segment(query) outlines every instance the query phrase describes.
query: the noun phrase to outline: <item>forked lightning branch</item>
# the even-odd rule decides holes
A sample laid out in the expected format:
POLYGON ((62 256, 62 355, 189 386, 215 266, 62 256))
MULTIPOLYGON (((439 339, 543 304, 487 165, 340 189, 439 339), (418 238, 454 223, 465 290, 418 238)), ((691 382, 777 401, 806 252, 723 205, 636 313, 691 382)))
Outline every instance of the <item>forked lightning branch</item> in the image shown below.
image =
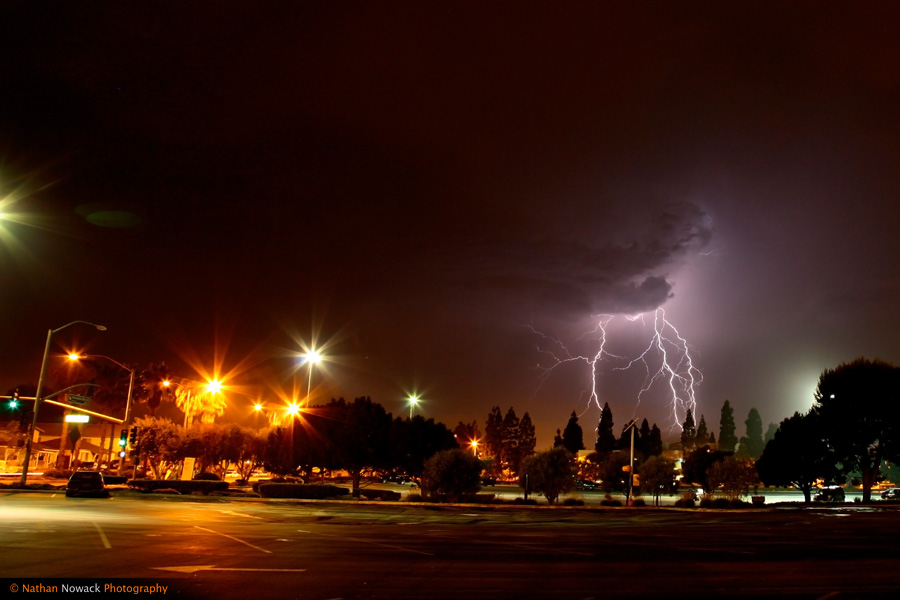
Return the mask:
POLYGON ((702 381, 702 373, 694 364, 690 345, 669 320, 661 307, 652 312, 634 316, 612 315, 598 315, 594 328, 586 332, 570 345, 557 337, 550 336, 531 327, 531 331, 541 339, 536 348, 545 358, 537 366, 540 371, 541 387, 564 365, 582 362, 586 367, 586 388, 583 394, 588 397, 588 408, 592 405, 602 408, 603 403, 612 399, 602 397, 603 378, 621 372, 637 369, 643 373, 642 381, 634 390, 635 409, 652 390, 658 390, 669 403, 673 429, 680 427, 689 408, 696 416, 696 388, 702 381), (612 325, 624 321, 627 330, 635 329, 635 333, 627 331, 629 339, 636 335, 647 339, 646 345, 641 345, 642 350, 625 355, 612 352, 610 348, 618 345, 611 334, 612 325), (583 349, 574 351, 569 348, 576 345, 583 349))

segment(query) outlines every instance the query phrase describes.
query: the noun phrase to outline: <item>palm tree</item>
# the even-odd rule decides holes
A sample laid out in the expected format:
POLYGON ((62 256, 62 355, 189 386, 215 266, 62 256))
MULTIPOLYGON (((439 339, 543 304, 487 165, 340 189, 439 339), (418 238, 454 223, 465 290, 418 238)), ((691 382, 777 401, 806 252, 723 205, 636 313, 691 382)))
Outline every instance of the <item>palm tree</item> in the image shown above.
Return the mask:
POLYGON ((182 384, 175 389, 175 400, 177 405, 185 414, 184 428, 189 427, 197 417, 201 423, 213 423, 215 418, 223 414, 227 403, 225 396, 219 392, 214 390, 209 386, 202 386, 187 384, 182 384))

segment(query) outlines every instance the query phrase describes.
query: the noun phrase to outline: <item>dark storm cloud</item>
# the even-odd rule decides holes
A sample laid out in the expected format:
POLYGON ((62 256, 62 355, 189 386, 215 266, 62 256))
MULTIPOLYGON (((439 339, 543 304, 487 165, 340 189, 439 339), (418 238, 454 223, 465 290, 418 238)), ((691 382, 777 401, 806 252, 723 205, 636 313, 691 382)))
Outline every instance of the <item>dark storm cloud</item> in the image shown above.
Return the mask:
MULTIPOLYGON (((562 317, 582 318, 592 313, 635 314, 656 309, 673 296, 673 282, 669 280, 668 270, 678 265, 681 260, 705 247, 712 237, 711 219, 698 207, 690 203, 676 203, 668 206, 644 222, 633 217, 620 221, 608 218, 595 228, 603 233, 591 239, 573 239, 562 234, 545 235, 538 241, 503 247, 481 263, 481 273, 467 271, 469 277, 477 278, 480 287, 491 290, 506 289, 508 295, 516 295, 523 305, 541 305, 542 312, 551 311, 562 317)), ((545 223, 546 230, 554 231, 553 223, 545 223)))

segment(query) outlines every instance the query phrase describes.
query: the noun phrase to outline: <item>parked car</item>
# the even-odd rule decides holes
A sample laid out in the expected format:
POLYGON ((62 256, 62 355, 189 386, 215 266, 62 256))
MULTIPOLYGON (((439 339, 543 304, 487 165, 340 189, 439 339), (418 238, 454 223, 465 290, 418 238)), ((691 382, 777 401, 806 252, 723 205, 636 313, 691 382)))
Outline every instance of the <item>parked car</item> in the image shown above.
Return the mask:
POLYGON ((881 493, 882 499, 889 500, 900 500, 900 488, 891 488, 881 493))
POLYGON ((84 496, 109 497, 109 492, 106 487, 103 475, 99 472, 93 471, 76 471, 69 478, 66 488, 66 497, 84 496))
POLYGON ((583 490, 592 490, 596 489, 597 485, 595 482, 587 480, 576 480, 575 485, 576 489, 583 490))
POLYGON ((821 502, 844 502, 845 496, 844 491, 839 485, 821 487, 814 497, 814 501, 821 502))

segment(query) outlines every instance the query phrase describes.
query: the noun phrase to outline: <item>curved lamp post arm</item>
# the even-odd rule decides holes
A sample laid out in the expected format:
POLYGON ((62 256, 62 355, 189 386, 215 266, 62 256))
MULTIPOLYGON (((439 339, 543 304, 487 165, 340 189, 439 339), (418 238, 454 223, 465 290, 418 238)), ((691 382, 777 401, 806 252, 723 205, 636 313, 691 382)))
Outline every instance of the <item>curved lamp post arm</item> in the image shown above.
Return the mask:
POLYGON ((52 338, 54 334, 70 326, 77 324, 85 324, 90 325, 100 331, 105 331, 107 327, 86 321, 77 320, 69 323, 58 328, 48 330, 44 353, 36 391, 33 415, 31 426, 28 428, 20 485, 24 487, 27 483, 27 477, 29 464, 32 452, 32 447, 34 432, 37 426, 39 409, 42 398, 46 369, 51 347, 52 338))

